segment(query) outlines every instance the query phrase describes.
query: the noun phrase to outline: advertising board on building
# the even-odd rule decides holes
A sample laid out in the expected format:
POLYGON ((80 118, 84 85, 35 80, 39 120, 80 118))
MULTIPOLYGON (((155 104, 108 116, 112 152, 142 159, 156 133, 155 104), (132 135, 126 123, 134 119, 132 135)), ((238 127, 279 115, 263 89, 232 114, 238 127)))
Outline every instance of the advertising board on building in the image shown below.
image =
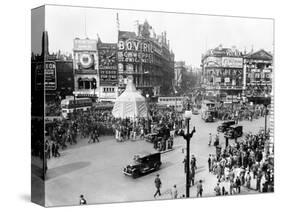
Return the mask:
POLYGON ((222 65, 223 67, 234 68, 243 68, 243 58, 233 57, 222 57, 222 65))
POLYGON ((104 85, 113 84, 118 82, 118 76, 117 57, 117 46, 118 45, 114 44, 103 43, 98 45, 99 57, 99 71, 100 81, 100 85, 104 85))
POLYGON ((73 50, 76 51, 97 51, 97 42, 96 40, 88 39, 74 39, 74 46, 73 50))
POLYGON ((46 60, 44 69, 45 75, 45 90, 56 90, 57 86, 56 68, 56 66, 55 62, 51 61, 47 61, 46 60))
POLYGON ((153 63, 153 49, 152 44, 148 41, 142 41, 135 39, 130 39, 126 40, 119 40, 118 45, 118 61, 120 62, 139 63, 153 63))
POLYGON ((45 79, 45 90, 56 90, 57 88, 57 82, 56 69, 56 65, 54 61, 46 61, 45 63, 41 62, 38 62, 35 67, 35 89, 38 90, 42 90, 43 88, 43 83, 45 79))

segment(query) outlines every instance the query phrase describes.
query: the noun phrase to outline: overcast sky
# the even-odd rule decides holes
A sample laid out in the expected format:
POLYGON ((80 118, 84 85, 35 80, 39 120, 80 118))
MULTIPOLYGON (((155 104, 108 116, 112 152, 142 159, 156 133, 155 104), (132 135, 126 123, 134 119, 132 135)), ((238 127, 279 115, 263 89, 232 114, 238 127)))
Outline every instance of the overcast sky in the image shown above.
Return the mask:
MULTIPOLYGON (((85 38, 86 34, 90 38, 96 39, 98 34, 103 42, 117 42, 117 28, 116 13, 119 13, 120 30, 132 31, 136 31, 136 19, 141 23, 146 19, 158 35, 163 31, 167 31, 167 37, 170 41, 170 46, 174 53, 176 60, 184 60, 188 65, 199 66, 200 64, 201 55, 206 49, 213 48, 221 44, 225 47, 235 46, 241 50, 247 49, 249 52, 253 45, 254 50, 264 49, 269 51, 273 51, 273 21, 269 19, 241 18, 233 17, 211 16, 204 15, 182 14, 154 12, 133 11, 121 10, 73 7, 51 6, 46 6, 46 23, 45 27, 49 35, 49 50, 51 53, 60 50, 64 52, 72 52, 74 37, 85 38)), ((34 43, 32 50, 38 53, 42 48, 38 48, 40 40, 36 39, 32 41, 34 43)))

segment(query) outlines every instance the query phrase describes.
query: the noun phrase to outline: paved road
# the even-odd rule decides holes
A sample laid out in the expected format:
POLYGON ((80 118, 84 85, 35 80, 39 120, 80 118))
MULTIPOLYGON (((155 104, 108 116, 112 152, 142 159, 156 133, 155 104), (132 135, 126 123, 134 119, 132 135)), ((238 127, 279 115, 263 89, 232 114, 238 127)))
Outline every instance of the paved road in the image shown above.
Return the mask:
MULTIPOLYGON (((128 141, 124 143, 118 143, 111 137, 103 137, 101 143, 88 144, 86 139, 80 140, 78 144, 62 152, 62 156, 57 159, 52 159, 47 163, 49 167, 46 184, 46 202, 47 206, 60 205, 76 205, 79 201, 79 195, 83 193, 89 203, 101 203, 114 202, 133 201, 154 200, 153 195, 155 191, 154 180, 156 173, 152 173, 142 177, 135 179, 123 175, 122 168, 132 161, 133 155, 139 152, 146 151, 153 151, 152 144, 142 141, 128 141)), ((210 132, 214 134, 219 123, 205 123, 198 115, 192 117, 191 123, 191 127, 196 126, 196 132, 191 141, 191 154, 196 155, 198 167, 195 180, 202 179, 204 184, 204 196, 214 196, 213 189, 217 179, 212 174, 208 173, 207 166, 207 160, 209 153, 215 153, 215 147, 208 147, 208 136, 210 132)), ((184 194, 185 178, 183 162, 184 154, 182 150, 185 148, 185 142, 181 137, 177 137, 174 142, 175 150, 162 155, 162 160, 163 164, 161 168, 158 172, 163 184, 162 190, 163 194, 161 199, 168 199, 171 197, 169 192, 173 185, 177 184, 180 195, 184 194)), ((250 131, 255 133, 264 126, 264 117, 253 122, 245 121, 240 123, 244 126, 244 132, 250 131)), ((191 188, 191 197, 196 197, 196 189, 195 186, 191 188)), ((220 140, 222 145, 225 145, 222 133, 220 140)))

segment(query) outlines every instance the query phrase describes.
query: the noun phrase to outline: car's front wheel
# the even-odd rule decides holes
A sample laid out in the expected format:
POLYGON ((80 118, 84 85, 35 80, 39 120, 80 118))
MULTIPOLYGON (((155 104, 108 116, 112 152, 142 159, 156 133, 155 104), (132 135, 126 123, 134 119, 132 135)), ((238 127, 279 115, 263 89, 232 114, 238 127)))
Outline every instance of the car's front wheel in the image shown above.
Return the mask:
POLYGON ((140 175, 136 172, 134 172, 133 171, 132 176, 134 179, 138 177, 140 175))
POLYGON ((160 165, 162 164, 158 163, 156 164, 155 165, 155 169, 157 172, 160 168, 160 165))

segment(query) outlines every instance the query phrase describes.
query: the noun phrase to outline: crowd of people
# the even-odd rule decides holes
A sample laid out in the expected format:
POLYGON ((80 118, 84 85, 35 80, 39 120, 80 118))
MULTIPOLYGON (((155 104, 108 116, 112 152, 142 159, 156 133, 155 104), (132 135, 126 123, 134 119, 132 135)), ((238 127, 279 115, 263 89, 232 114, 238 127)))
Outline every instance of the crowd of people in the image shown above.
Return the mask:
MULTIPOLYGON (((143 139, 150 133, 158 133, 162 140, 156 140, 150 141, 154 144, 154 148, 162 151, 174 144, 170 141, 175 135, 178 129, 182 128, 183 122, 182 117, 174 111, 157 108, 156 104, 150 104, 150 112, 149 119, 143 118, 135 118, 134 120, 129 118, 122 119, 113 117, 110 108, 106 109, 99 109, 93 108, 86 111, 75 111, 75 114, 70 114, 69 119, 55 119, 49 123, 46 124, 46 132, 48 136, 48 141, 46 147, 47 156, 54 154, 50 154, 54 148, 58 150, 67 148, 68 145, 76 144, 78 139, 87 138, 89 142, 87 143, 92 143, 99 142, 99 136, 104 135, 115 136, 116 142, 122 142, 130 140, 135 141, 139 139, 143 139)), ((58 153, 53 155, 59 155, 58 153)))
POLYGON ((237 104, 233 105, 229 104, 230 105, 222 105, 224 106, 217 107, 216 112, 217 110, 217 118, 220 120, 235 120, 239 121, 246 120, 253 121, 253 119, 256 119, 260 117, 264 117, 266 110, 265 106, 263 105, 245 105, 237 104))
POLYGON ((248 133, 243 140, 237 141, 232 145, 228 146, 221 151, 217 151, 215 155, 210 154, 208 160, 209 173, 210 172, 217 176, 217 184, 214 190, 217 195, 222 195, 240 193, 242 185, 249 189, 253 189, 259 192, 272 192, 274 189, 274 173, 272 153, 267 150, 266 146, 269 138, 269 133, 260 132, 256 134, 248 133), (220 185, 228 182, 229 188, 220 185), (253 186, 254 182, 256 186, 253 186))

